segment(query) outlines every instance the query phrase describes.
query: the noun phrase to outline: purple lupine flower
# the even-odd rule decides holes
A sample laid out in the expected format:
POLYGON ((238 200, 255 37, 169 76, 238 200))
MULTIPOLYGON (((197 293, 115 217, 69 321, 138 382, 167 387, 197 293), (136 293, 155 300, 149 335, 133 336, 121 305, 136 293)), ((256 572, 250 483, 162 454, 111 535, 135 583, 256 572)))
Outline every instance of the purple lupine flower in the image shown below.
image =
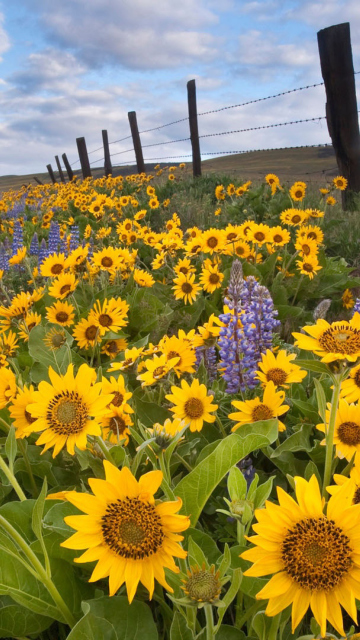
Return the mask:
POLYGON ((200 365, 202 360, 204 361, 204 365, 207 372, 209 385, 213 383, 216 378, 217 374, 217 364, 216 351, 215 346, 211 346, 207 347, 205 346, 196 347, 195 351, 196 353, 196 361, 195 365, 197 370, 200 365))
POLYGON ((255 476, 256 471, 254 467, 253 466, 251 457, 247 457, 243 459, 236 465, 239 468, 243 475, 247 483, 248 490, 255 476))
POLYGON ((18 249, 22 247, 23 245, 23 229, 20 224, 21 223, 17 220, 16 220, 14 225, 12 243, 11 251, 13 256, 17 253, 18 249))
POLYGON ((356 312, 360 313, 360 298, 357 298, 353 309, 353 313, 357 313, 356 312))
POLYGON ((4 244, 0 244, 0 269, 4 271, 8 271, 9 269, 9 259, 7 253, 5 249, 4 244))
POLYGON ((60 242, 60 227, 58 222, 52 221, 51 222, 49 232, 48 241, 48 245, 49 255, 53 254, 58 252, 58 250, 60 242))
POLYGON ((39 242, 37 233, 35 232, 33 235, 30 245, 29 251, 30 255, 35 255, 37 256, 39 252, 39 242))
POLYGON ((69 246, 70 252, 74 250, 79 246, 80 242, 79 227, 75 225, 71 228, 70 240, 70 244, 69 246))
POLYGON ((49 254, 47 246, 45 239, 42 239, 41 244, 40 242, 40 247, 38 255, 38 267, 40 268, 45 259, 49 256, 49 254))

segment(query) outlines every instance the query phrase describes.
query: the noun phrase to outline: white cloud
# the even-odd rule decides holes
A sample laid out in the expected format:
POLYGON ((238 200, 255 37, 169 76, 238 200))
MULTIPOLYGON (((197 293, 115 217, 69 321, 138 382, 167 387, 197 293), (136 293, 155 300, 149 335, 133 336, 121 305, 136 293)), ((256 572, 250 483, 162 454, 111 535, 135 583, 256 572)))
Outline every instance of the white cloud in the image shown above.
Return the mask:
POLYGON ((0 63, 3 59, 1 55, 10 49, 10 40, 5 29, 3 25, 4 20, 4 16, 0 11, 0 63))
POLYGON ((12 82, 20 89, 28 93, 35 93, 42 91, 61 93, 66 93, 73 80, 86 72, 86 67, 82 64, 78 62, 72 54, 54 48, 50 48, 39 52, 30 54, 22 69, 12 74, 9 79, 12 82))

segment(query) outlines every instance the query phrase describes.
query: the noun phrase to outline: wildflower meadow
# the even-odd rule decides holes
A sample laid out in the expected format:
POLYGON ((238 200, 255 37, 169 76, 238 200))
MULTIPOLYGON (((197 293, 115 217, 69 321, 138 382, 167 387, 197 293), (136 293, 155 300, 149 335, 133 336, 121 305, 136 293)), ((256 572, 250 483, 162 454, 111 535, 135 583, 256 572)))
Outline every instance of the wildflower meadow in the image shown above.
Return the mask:
POLYGON ((184 163, 141 174, 31 186, 1 194, 0 209, 0 637, 35 640, 295 640, 360 638, 357 609, 360 601, 360 303, 359 230, 339 204, 348 181, 340 175, 320 185, 285 184, 273 173, 254 183, 217 175, 189 178, 184 163))

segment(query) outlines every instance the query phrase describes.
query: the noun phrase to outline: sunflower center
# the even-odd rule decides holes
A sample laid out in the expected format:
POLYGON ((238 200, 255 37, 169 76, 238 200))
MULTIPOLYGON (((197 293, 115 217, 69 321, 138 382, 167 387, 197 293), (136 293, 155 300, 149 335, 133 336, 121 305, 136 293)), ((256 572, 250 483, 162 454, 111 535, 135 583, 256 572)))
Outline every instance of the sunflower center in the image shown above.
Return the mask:
POLYGON ((339 439, 342 443, 350 446, 354 446, 360 444, 360 425, 354 422, 349 421, 341 424, 338 428, 338 435, 339 439))
POLYGON ((115 340, 108 342, 106 346, 108 352, 111 353, 117 353, 118 351, 118 349, 117 344, 115 340))
POLYGON ((127 498, 110 504, 107 508, 102 520, 102 529, 103 539, 113 552, 122 557, 136 560, 147 558, 155 554, 161 547, 164 539, 164 535, 160 517, 157 512, 155 506, 146 503, 136 498, 127 498))
POLYGON ((63 295, 69 292, 71 288, 70 285, 66 284, 67 285, 63 285, 60 289, 60 294, 63 295))
POLYGON ((315 232, 309 232, 308 234, 308 238, 311 239, 317 240, 317 237, 315 232))
POLYGON ((340 326, 335 329, 331 327, 324 332, 319 338, 319 342, 324 351, 343 354, 346 355, 352 355, 360 351, 360 331, 354 327, 348 326, 340 326))
POLYGON ((100 314, 99 319, 98 317, 100 325, 106 327, 107 327, 111 325, 112 323, 112 319, 110 315, 106 314, 100 314))
POLYGON ((218 239, 216 237, 212 236, 213 237, 208 238, 207 242, 207 246, 209 246, 211 248, 215 248, 218 244, 218 239))
POLYGON ((273 240, 275 243, 279 243, 282 242, 283 239, 281 235, 279 234, 275 234, 273 238, 273 240))
POLYGON ((227 236, 227 240, 230 241, 234 240, 237 236, 237 233, 233 232, 230 232, 227 236))
POLYGON ((56 313, 56 320, 61 323, 63 323, 67 321, 69 317, 67 313, 63 311, 56 313))
POLYGON ((110 419, 108 427, 115 435, 119 434, 120 436, 125 431, 127 426, 123 418, 122 418, 118 416, 114 416, 110 419))
MULTIPOLYGON (((304 193, 300 190, 297 190, 295 193, 295 197, 298 198, 302 198, 303 194, 304 193)), ((300 216, 297 216, 299 219, 300 221, 300 216)))
POLYGON ((166 372, 166 367, 162 366, 158 366, 153 372, 153 378, 155 379, 160 378, 164 376, 166 372))
POLYGON ((330 591, 340 583, 344 575, 348 572, 352 565, 350 541, 340 527, 336 526, 334 522, 323 517, 300 520, 287 534, 282 544, 281 552, 286 571, 303 589, 314 591, 330 591))
POLYGON ((49 426, 56 434, 69 436, 80 433, 84 428, 86 424, 88 416, 88 408, 78 393, 74 391, 70 392, 66 391, 58 394, 49 402, 46 416, 47 422, 49 426))
POLYGON ((27 410, 25 410, 24 415, 25 418, 29 425, 36 421, 36 417, 35 419, 27 410))
POLYGON ((212 273, 209 278, 210 285, 211 284, 217 284, 219 282, 220 278, 220 276, 218 274, 212 273))
POLYGON ((287 379, 287 374, 283 369, 279 368, 273 368, 268 370, 266 374, 267 381, 273 381, 275 385, 281 385, 285 383, 287 379))
POLYGON ((311 253, 311 249, 309 245, 305 244, 303 244, 302 247, 302 251, 304 254, 305 255, 309 255, 311 253))
POLYGON ((181 288, 182 288, 183 293, 188 294, 190 294, 192 292, 193 288, 191 284, 187 282, 186 282, 184 283, 183 283, 181 288))
POLYGON ((189 398, 185 403, 184 407, 186 415, 186 416, 192 419, 196 419, 201 417, 202 416, 204 412, 204 408, 203 404, 201 400, 197 398, 189 398))
POLYGON ((183 273, 185 276, 189 271, 189 269, 185 266, 183 266, 179 268, 179 272, 183 273))
POLYGON ((304 271, 308 272, 312 272, 314 270, 314 266, 312 264, 303 262, 303 267, 302 267, 304 271))
POLYGON ((111 267, 113 265, 113 261, 110 257, 106 256, 104 257, 103 257, 101 261, 101 265, 107 268, 111 267))
POLYGON ((254 234, 254 237, 257 241, 261 242, 265 240, 265 234, 263 232, 259 232, 259 231, 254 234))
POLYGON ((359 504, 360 502, 360 487, 358 486, 355 491, 353 499, 352 504, 359 504))
POLYGON ((219 597, 221 589, 220 583, 216 576, 211 571, 203 569, 205 570, 194 571, 187 579, 184 586, 184 590, 192 600, 203 602, 211 602, 219 597))
POLYGON ((353 379, 356 386, 360 388, 360 367, 356 372, 353 379))
POLYGON ((116 392, 114 395, 113 399, 112 399, 110 404, 112 404, 115 406, 121 406, 124 400, 124 396, 120 392, 116 392))
POLYGON ((252 414, 252 418, 254 422, 261 420, 265 420, 270 419, 273 417, 273 412, 267 405, 260 403, 253 409, 252 414))
POLYGON ((180 354, 173 350, 170 350, 167 355, 167 359, 168 361, 172 359, 177 358, 179 359, 177 363, 176 362, 176 366, 180 366, 182 361, 180 354))
POLYGON ((63 271, 64 267, 62 264, 58 263, 56 264, 54 264, 51 268, 51 273, 55 275, 57 275, 61 273, 63 271))
POLYGON ((94 340, 97 334, 97 328, 95 325, 91 325, 86 329, 85 334, 85 336, 87 340, 94 340))

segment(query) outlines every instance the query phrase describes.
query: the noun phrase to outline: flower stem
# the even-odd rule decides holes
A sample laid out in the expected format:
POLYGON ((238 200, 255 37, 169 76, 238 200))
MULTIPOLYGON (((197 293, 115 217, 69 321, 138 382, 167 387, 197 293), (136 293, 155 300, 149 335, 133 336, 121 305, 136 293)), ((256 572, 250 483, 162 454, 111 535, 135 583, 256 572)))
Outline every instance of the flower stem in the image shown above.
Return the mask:
POLYGON ((0 525, 7 532, 27 558, 35 570, 38 575, 38 579, 42 582, 48 591, 67 624, 72 628, 76 624, 76 620, 72 613, 62 598, 55 585, 49 577, 46 571, 35 554, 15 528, 0 514, 0 525))
POLYGON ((115 463, 110 451, 103 440, 100 436, 96 436, 96 441, 103 454, 105 459, 106 459, 113 464, 115 464, 115 463))
POLYGON ((19 450, 20 450, 23 457, 24 462, 29 478, 30 481, 32 494, 35 499, 37 498, 39 493, 34 477, 29 459, 27 453, 26 449, 22 440, 20 439, 18 440, 18 444, 19 450))
POLYGON ((333 378, 334 385, 333 386, 333 392, 332 396, 329 423, 326 436, 326 450, 325 465, 323 487, 322 495, 325 496, 326 492, 326 487, 330 484, 332 464, 333 462, 333 444, 337 411, 342 379, 342 375, 334 375, 333 378))
POLYGON ((206 640, 213 640, 215 639, 214 628, 214 623, 212 605, 207 603, 204 607, 206 622, 206 640))
POLYGON ((9 481, 16 493, 20 501, 25 501, 27 499, 22 489, 17 481, 15 476, 0 455, 0 468, 3 472, 9 481))

